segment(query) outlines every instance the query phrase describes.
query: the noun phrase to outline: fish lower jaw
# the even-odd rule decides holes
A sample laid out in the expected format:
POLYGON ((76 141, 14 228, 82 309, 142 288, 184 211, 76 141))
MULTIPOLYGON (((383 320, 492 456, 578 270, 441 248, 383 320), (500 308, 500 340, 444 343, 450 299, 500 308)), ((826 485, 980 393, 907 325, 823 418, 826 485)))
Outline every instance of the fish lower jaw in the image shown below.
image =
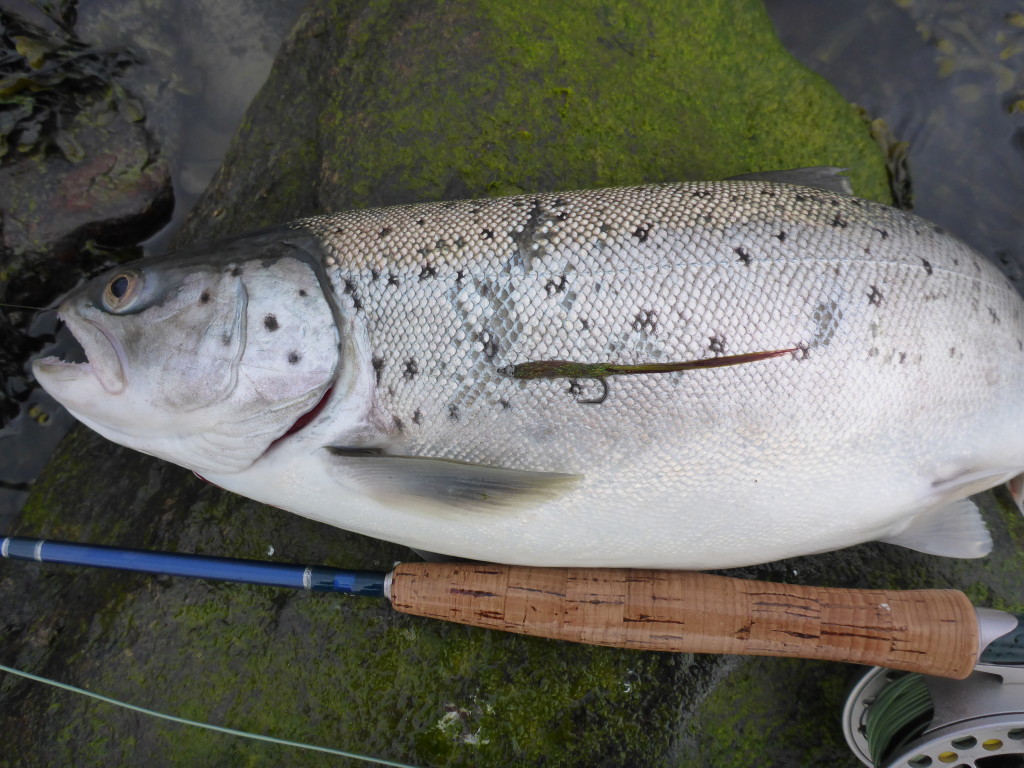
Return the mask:
POLYGON ((45 388, 48 381, 69 383, 87 377, 95 378, 95 372, 90 362, 76 362, 64 361, 55 355, 35 360, 32 365, 33 372, 36 377, 45 388))

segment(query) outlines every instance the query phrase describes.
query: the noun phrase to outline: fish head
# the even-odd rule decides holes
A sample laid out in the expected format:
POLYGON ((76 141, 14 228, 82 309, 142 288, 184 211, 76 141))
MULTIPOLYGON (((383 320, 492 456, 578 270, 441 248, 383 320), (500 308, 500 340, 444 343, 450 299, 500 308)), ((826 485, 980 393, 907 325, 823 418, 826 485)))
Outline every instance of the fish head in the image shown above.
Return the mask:
POLYGON ((276 232, 217 242, 115 268, 72 291, 58 312, 84 350, 87 362, 73 363, 50 357, 32 363, 38 382, 79 420, 113 441, 203 473, 231 473, 244 470, 318 405, 333 383, 339 363, 339 336, 334 308, 314 247, 303 239, 276 232))

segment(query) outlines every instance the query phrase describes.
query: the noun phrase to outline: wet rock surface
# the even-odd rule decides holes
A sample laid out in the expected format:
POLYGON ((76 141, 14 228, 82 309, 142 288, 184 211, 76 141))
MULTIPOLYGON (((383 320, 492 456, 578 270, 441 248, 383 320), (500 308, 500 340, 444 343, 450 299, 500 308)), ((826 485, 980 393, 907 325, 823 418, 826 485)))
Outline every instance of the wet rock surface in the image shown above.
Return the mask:
MULTIPOLYGON (((225 234, 341 207, 529 190, 689 178, 714 178, 772 168, 831 164, 849 166, 859 195, 885 199, 883 160, 854 112, 826 83, 799 66, 782 50, 759 3, 583 3, 554 18, 541 4, 429 6, 414 2, 330 3, 312 4, 290 36, 216 178, 178 242, 225 234)), ((176 715, 420 765, 857 766, 842 740, 838 718, 847 687, 861 669, 837 664, 648 653, 580 646, 490 632, 396 614, 382 601, 9 562, 0 572, 5 618, 3 662, 176 715)), ((178 468, 116 446, 79 427, 68 437, 36 486, 13 534, 384 571, 412 554, 404 548, 333 529, 222 492, 178 468)), ((9 676, 0 677, 0 735, 11 765, 339 765, 339 759, 157 721, 9 676)), ((829 586, 962 588, 978 603, 1020 609, 1018 578, 1024 525, 999 494, 988 494, 983 508, 996 538, 996 552, 984 561, 958 563, 878 545, 736 571, 734 575, 829 586)))

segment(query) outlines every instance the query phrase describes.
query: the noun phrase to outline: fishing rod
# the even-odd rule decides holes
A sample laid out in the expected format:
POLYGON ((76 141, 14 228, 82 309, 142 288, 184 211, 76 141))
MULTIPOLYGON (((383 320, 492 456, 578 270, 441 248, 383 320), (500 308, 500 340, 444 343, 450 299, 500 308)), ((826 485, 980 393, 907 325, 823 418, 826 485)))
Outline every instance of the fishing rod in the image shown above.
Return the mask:
POLYGON ((0 556, 11 559, 128 570, 388 599, 393 608, 404 613, 510 632, 597 645, 661 651, 763 655, 861 663, 877 666, 851 695, 844 716, 844 730, 852 750, 869 766, 920 766, 959 761, 958 765, 972 765, 972 748, 979 758, 1024 752, 1024 672, 1024 618, 1001 611, 975 607, 957 590, 883 590, 824 588, 765 582, 692 572, 644 569, 524 567, 470 562, 438 563, 398 563, 389 573, 142 550, 6 536, 0 543, 0 556))
POLYGON ((526 567, 467 562, 441 563, 400 563, 387 573, 122 548, 7 536, 0 543, 0 555, 4 558, 107 568, 384 598, 399 612, 504 631, 589 644, 663 651, 768 655, 861 663, 958 679, 968 677, 979 662, 1024 664, 1024 654, 1015 647, 1024 634, 1011 614, 973 606, 965 595, 954 590, 876 590, 821 588, 749 580, 692 572, 643 569, 526 567))

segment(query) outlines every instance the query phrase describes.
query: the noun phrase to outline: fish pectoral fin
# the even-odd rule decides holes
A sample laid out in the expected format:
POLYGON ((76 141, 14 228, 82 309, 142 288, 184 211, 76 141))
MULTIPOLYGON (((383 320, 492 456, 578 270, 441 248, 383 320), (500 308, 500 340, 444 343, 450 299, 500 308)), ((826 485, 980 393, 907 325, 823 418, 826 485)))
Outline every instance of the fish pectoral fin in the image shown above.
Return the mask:
POLYGON ((726 181, 734 180, 775 182, 820 189, 844 195, 853 196, 853 190, 850 180, 845 176, 840 175, 847 168, 824 166, 772 171, 755 172, 728 177, 726 181))
POLYGON ((991 536, 977 506, 968 499, 962 499, 928 510, 917 515, 905 529, 898 534, 882 539, 882 541, 930 554, 952 557, 969 558, 983 557, 991 551, 993 544, 991 536))
POLYGON ((581 479, 577 475, 557 473, 525 471, 439 458, 391 455, 380 451, 339 447, 327 447, 330 469, 344 485, 355 487, 381 503, 409 512, 445 516, 454 516, 467 513, 505 515, 553 499, 573 489, 581 479))

